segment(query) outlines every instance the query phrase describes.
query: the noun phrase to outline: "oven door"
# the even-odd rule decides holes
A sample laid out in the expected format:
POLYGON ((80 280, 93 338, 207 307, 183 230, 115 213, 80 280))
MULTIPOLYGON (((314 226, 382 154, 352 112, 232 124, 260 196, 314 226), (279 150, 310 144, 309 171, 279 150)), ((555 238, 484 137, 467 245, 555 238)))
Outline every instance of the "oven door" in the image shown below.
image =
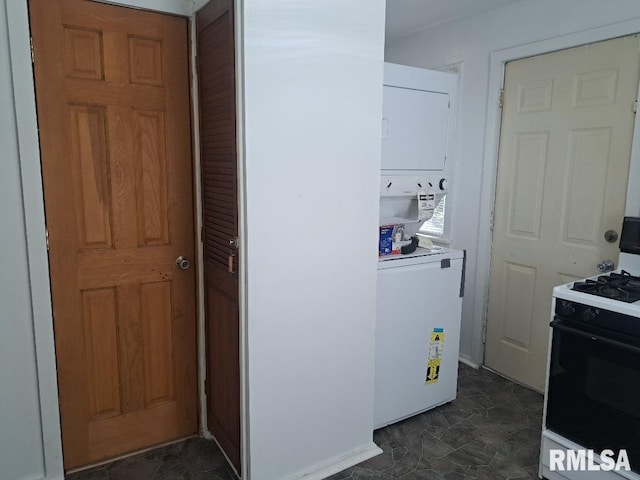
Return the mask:
MULTIPOLYGON (((605 449, 611 449, 617 453, 621 449, 626 449, 633 472, 640 472, 640 340, 556 316, 552 323, 553 333, 547 404, 546 427, 585 448, 594 450, 599 453, 605 449)), ((630 317, 630 322, 640 320, 630 317)))

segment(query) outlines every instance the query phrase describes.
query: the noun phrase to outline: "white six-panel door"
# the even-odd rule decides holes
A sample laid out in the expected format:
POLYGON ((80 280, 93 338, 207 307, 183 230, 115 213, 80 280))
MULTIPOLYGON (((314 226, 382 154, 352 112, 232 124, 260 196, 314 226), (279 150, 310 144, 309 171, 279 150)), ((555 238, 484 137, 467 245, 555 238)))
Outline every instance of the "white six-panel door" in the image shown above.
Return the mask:
POLYGON ((507 63, 506 67, 494 223, 485 361, 486 365, 520 382, 542 391, 546 365, 552 286, 597 274, 596 265, 607 258, 617 262, 618 242, 608 243, 604 233, 610 230, 620 233, 624 211, 632 135, 635 116, 633 106, 638 91, 639 43, 638 36, 629 36, 507 63))

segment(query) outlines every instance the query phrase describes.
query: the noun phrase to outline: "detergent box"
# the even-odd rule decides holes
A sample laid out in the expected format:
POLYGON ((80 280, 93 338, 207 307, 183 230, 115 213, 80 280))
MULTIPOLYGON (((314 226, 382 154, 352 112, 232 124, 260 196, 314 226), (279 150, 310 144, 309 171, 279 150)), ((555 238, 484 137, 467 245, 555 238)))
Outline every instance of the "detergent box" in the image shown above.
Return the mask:
POLYGON ((401 225, 387 225, 379 227, 379 256, 398 254, 400 253, 401 243, 403 236, 404 227, 401 225))

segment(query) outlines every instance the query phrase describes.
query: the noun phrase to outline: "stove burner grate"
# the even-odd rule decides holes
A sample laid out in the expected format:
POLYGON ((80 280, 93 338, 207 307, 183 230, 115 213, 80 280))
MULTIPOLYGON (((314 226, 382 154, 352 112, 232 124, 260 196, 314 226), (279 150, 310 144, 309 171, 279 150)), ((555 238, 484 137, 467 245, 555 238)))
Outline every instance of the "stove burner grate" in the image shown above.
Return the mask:
POLYGON ((640 300, 640 278, 632 275, 624 270, 619 273, 612 273, 608 275, 603 275, 594 280, 588 279, 584 281, 574 282, 572 290, 616 300, 631 303, 640 300))

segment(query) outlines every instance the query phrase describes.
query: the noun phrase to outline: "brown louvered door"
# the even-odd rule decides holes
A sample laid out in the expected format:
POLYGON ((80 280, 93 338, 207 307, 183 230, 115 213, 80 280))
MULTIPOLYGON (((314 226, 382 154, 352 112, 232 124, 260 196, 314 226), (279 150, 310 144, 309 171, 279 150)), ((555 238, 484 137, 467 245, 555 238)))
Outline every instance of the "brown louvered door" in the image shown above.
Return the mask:
POLYGON ((36 91, 46 213, 50 244, 49 252, 64 459, 65 468, 73 468, 197 433, 195 286, 194 269, 182 270, 175 265, 176 256, 194 256, 193 204, 187 19, 81 0, 29 0, 34 47, 36 91))
POLYGON ((234 37, 234 19, 231 0, 213 0, 197 14, 197 44, 201 146, 201 158, 206 319, 207 333, 207 408, 209 428, 235 467, 240 473, 240 389, 237 251, 237 178, 234 37))

